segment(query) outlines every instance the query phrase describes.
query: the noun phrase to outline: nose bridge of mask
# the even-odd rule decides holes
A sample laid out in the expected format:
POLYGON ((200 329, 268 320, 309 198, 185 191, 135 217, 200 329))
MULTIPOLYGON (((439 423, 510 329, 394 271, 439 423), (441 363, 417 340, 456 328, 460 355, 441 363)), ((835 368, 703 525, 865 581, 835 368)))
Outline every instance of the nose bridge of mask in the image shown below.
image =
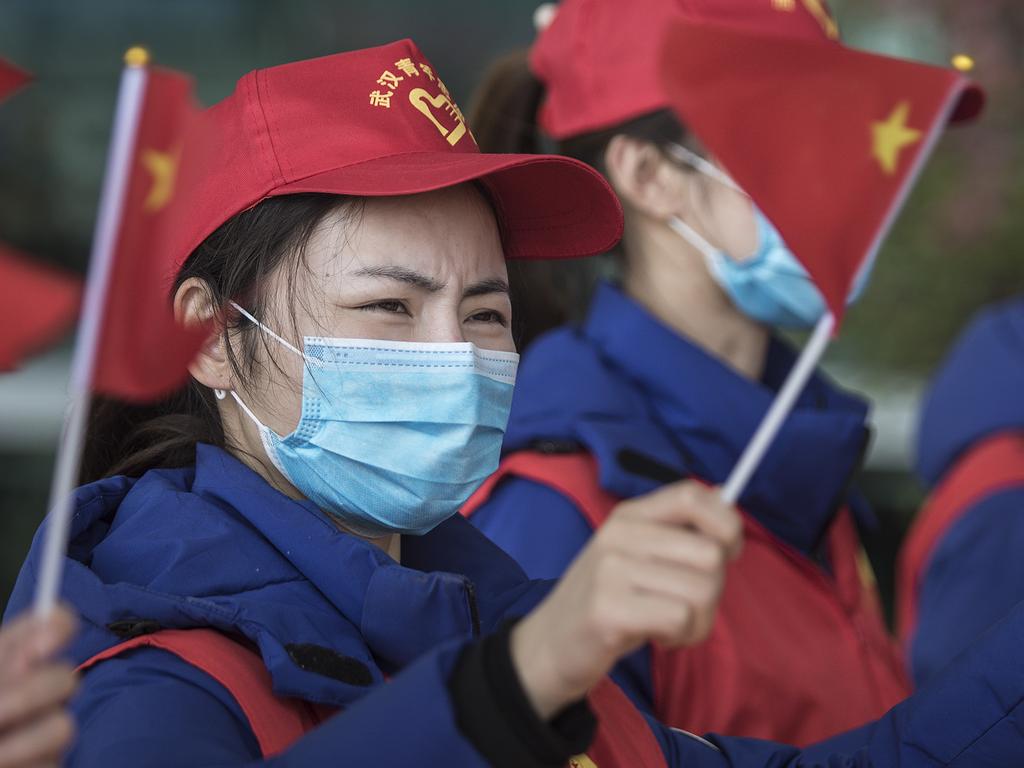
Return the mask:
MULTIPOLYGON (((300 350, 232 300, 231 306, 265 333, 290 351, 302 358, 310 371, 327 369, 341 363, 364 372, 401 369, 440 373, 457 369, 471 369, 474 374, 505 384, 514 385, 519 358, 518 353, 493 350, 481 350, 471 343, 433 343, 426 345, 416 342, 389 341, 382 344, 378 340, 305 337, 306 350, 300 350)), ((241 399, 236 392, 231 391, 232 397, 251 421, 258 427, 264 440, 269 429, 241 399)), ((326 394, 315 380, 311 383, 326 394)), ((408 393, 415 398, 418 391, 408 393)))
POLYGON ((403 366, 409 367, 424 366, 426 359, 446 356, 450 359, 460 358, 462 367, 473 367, 475 373, 504 382, 515 384, 515 371, 519 358, 518 353, 493 350, 481 350, 470 342, 430 343, 395 341, 382 342, 368 339, 333 339, 325 337, 305 337, 307 350, 300 350, 235 302, 231 300, 230 305, 265 333, 313 367, 320 368, 339 359, 341 350, 347 362, 388 367, 403 366), (313 354, 308 350, 312 344, 313 354))
POLYGON ((469 372, 507 384, 514 384, 519 357, 517 353, 479 348, 471 342, 437 342, 381 341, 370 339, 307 337, 305 358, 319 368, 343 365, 348 369, 369 372, 405 370, 441 374, 457 371, 469 372))

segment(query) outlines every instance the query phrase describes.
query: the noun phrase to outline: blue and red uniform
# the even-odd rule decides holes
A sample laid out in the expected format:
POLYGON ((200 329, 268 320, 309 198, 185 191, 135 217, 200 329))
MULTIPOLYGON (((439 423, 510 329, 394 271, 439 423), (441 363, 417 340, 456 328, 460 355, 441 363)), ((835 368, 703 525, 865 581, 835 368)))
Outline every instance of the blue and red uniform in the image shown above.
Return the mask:
POLYGON ((1024 596, 1024 467, 1024 300, 1018 299, 982 311, 962 334, 934 379, 923 406, 917 445, 917 471, 932 493, 910 533, 901 558, 899 600, 901 627, 914 678, 918 683, 930 679, 986 629, 1008 613, 1024 596))
MULTIPOLYGON (((527 580, 519 567, 459 517, 423 537, 404 537, 401 565, 367 542, 339 532, 312 504, 284 497, 250 469, 220 449, 200 445, 195 467, 150 471, 136 481, 119 476, 79 488, 62 596, 82 615, 82 629, 69 653, 76 664, 95 659, 132 636, 162 638, 161 644, 133 648, 89 667, 72 707, 79 724, 78 741, 66 764, 73 766, 279 765, 486 766, 486 762, 456 723, 448 681, 463 652, 480 636, 530 609, 551 585, 527 580), (181 633, 218 631, 221 641, 174 646, 181 633), (237 643, 243 650, 227 663, 223 644, 237 643)), ((694 768, 877 767, 924 768, 939 765, 1014 765, 1024 748, 1024 666, 1018 662, 1024 642, 1024 610, 1017 611, 926 690, 868 727, 805 751, 751 739, 709 736, 705 741, 660 724, 628 706, 631 745, 655 744, 657 759, 594 760, 600 767, 661 765, 694 768)), ((11 614, 28 608, 42 551, 38 535, 8 607, 11 614)))
MULTIPOLYGON (((899 655, 884 626, 856 531, 856 523, 871 525, 871 515, 849 484, 859 468, 869 436, 866 404, 815 376, 741 500, 746 526, 745 552, 729 573, 719 617, 710 640, 698 648, 668 652, 653 646, 623 662, 616 677, 637 704, 666 723, 689 730, 726 732, 808 744, 877 717, 907 694, 899 655)), ((556 577, 563 571, 616 501, 644 494, 673 479, 692 476, 716 484, 724 482, 795 359, 783 343, 772 341, 762 382, 749 381, 674 332, 615 287, 601 285, 583 327, 560 329, 537 341, 526 354, 519 375, 501 470, 469 504, 470 519, 535 577, 556 577)))

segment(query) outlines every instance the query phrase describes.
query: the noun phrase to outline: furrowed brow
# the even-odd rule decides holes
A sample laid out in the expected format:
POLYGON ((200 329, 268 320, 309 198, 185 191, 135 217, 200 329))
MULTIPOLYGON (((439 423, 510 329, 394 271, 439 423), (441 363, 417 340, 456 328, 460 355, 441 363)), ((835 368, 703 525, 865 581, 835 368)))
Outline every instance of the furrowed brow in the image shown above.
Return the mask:
POLYGON ((471 298, 496 293, 509 294, 509 285, 504 279, 496 278, 491 278, 472 284, 466 288, 463 294, 463 299, 471 298))
POLYGON ((364 276, 389 279, 409 285, 433 293, 439 292, 445 288, 445 284, 429 276, 398 265, 380 265, 361 268, 354 273, 355 276, 364 276))

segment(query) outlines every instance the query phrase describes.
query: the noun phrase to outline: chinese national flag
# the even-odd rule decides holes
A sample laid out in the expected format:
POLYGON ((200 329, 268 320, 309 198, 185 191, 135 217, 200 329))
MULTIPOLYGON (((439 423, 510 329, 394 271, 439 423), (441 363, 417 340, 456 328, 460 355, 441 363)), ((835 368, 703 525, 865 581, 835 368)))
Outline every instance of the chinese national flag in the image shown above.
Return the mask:
POLYGON ((58 270, 33 262, 23 255, 0 244, 0 315, 5 319, 0 325, 0 371, 8 371, 17 367, 24 358, 59 338, 77 319, 81 296, 81 280, 58 270))
POLYGON ((25 84, 31 79, 29 75, 6 60, 0 59, 0 102, 9 95, 25 84))
POLYGON ((198 110, 193 98, 192 78, 170 70, 152 67, 146 71, 146 83, 138 126, 128 171, 128 179, 110 273, 93 381, 93 390, 134 402, 156 399, 180 387, 187 379, 187 368, 209 332, 206 328, 187 330, 174 321, 170 292, 174 275, 161 256, 167 250, 159 247, 174 205, 175 185, 184 134, 198 110))
POLYGON ((874 255, 946 123, 974 118, 984 105, 982 90, 955 71, 852 50, 834 42, 763 36, 730 27, 681 19, 671 24, 661 58, 664 85, 674 108, 710 152, 765 213, 809 271, 839 323, 858 270, 874 255))

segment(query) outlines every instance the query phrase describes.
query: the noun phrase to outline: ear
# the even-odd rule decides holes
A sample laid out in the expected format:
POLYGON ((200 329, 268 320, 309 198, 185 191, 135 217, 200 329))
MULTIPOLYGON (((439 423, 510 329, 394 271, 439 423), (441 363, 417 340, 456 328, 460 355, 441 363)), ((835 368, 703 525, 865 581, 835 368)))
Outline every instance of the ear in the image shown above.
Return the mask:
MULTIPOLYGON (((230 366, 224 346, 223 327, 218 322, 197 356, 189 366, 189 372, 198 382, 212 389, 228 390, 233 388, 230 366)), ((175 318, 185 326, 195 326, 209 321, 217 314, 209 287, 204 281, 193 277, 184 281, 177 291, 174 298, 174 308, 175 318)))
POLYGON ((610 182, 624 204, 659 221, 663 221, 672 215, 685 216, 688 205, 690 180, 686 174, 665 158, 660 150, 651 143, 620 134, 613 137, 606 148, 604 160, 610 182))

